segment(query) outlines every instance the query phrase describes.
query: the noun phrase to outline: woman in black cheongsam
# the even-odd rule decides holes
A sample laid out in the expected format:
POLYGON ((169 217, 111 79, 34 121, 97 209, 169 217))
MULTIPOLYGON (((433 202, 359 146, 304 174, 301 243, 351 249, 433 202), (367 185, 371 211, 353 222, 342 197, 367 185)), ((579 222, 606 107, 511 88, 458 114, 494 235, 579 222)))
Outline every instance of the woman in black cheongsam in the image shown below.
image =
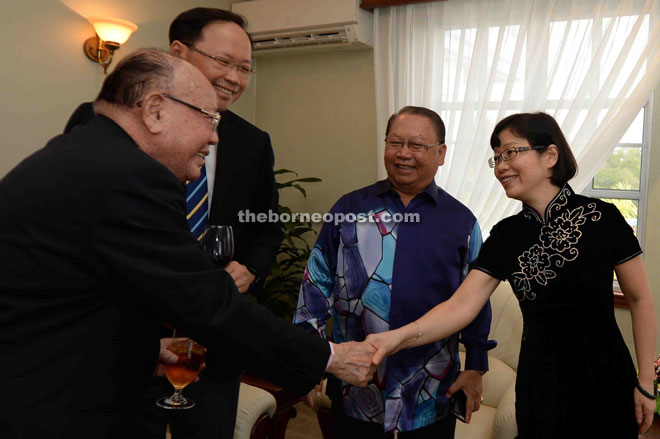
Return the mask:
POLYGON ((380 348, 373 361, 400 349, 424 344, 456 332, 472 320, 501 281, 508 280, 519 300, 524 324, 516 387, 516 415, 520 439, 542 438, 553 439, 596 437, 636 439, 638 431, 646 431, 652 423, 655 404, 653 397, 653 358, 656 339, 656 320, 652 297, 641 256, 642 252, 632 230, 614 205, 576 194, 566 182, 575 175, 577 165, 563 134, 553 118, 543 113, 511 115, 498 123, 491 137, 491 145, 495 154, 489 162, 508 197, 523 201, 522 211, 494 226, 468 276, 450 300, 438 305, 417 321, 396 330, 371 336, 367 339, 380 348), (612 276, 613 270, 630 307, 639 377, 615 320, 613 303, 612 276))

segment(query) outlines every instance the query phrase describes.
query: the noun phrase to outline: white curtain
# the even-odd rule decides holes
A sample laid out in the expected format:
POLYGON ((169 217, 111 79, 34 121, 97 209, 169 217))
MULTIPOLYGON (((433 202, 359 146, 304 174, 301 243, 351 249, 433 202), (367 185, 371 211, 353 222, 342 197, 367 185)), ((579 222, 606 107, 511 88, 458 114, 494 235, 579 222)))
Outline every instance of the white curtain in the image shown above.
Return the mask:
MULTIPOLYGON (((660 31, 659 0, 450 0, 439 2, 375 9, 374 45, 378 138, 382 141, 388 116, 407 104, 432 108, 440 114, 447 127, 447 158, 436 177, 437 183, 468 206, 477 215, 485 235, 497 221, 520 210, 520 202, 508 199, 487 164, 487 158, 493 154, 488 140, 496 122, 512 113, 545 111, 557 119, 578 161, 580 173, 570 182, 576 191, 582 190, 604 162, 660 81, 660 31)), ((382 162, 383 142, 379 142, 379 177, 386 176, 382 162)))

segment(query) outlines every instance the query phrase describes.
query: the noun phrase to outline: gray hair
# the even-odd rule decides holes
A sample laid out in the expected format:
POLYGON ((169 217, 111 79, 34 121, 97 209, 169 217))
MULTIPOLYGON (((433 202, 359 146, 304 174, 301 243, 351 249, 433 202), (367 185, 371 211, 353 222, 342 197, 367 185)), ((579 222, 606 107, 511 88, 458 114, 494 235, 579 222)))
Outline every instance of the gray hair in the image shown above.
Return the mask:
POLYGON ((122 59, 111 73, 107 76, 97 97, 95 102, 104 101, 116 105, 128 108, 135 106, 147 92, 156 89, 168 89, 173 81, 175 70, 174 65, 178 59, 160 49, 149 49, 138 50, 122 59))

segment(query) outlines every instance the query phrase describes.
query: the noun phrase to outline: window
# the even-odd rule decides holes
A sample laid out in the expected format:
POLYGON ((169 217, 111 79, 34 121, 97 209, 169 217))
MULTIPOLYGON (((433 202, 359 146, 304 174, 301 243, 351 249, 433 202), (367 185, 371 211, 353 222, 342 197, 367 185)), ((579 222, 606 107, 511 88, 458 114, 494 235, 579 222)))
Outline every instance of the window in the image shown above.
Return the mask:
MULTIPOLYGON (((439 186, 468 206, 478 217, 484 236, 501 219, 514 214, 520 209, 520 203, 506 197, 487 165, 487 157, 492 154, 488 143, 495 123, 511 113, 545 111, 557 120, 579 162, 580 174, 571 182, 574 188, 582 190, 601 167, 628 127, 657 85, 658 68, 648 60, 656 59, 660 49, 655 37, 660 31, 660 15, 637 1, 587 0, 576 2, 484 2, 484 8, 475 9, 472 2, 436 2, 402 8, 383 8, 376 11, 375 65, 378 124, 379 131, 384 131, 384 122, 390 114, 405 105, 420 105, 437 110, 446 125, 447 156, 435 179, 439 186)), ((639 217, 643 219, 643 206, 636 205, 639 217)), ((379 175, 384 175, 384 169, 379 166, 379 175)), ((606 184, 599 180, 596 187, 606 184)))
MULTIPOLYGON (((633 229, 643 250, 645 246, 645 235, 650 139, 651 135, 650 131, 652 114, 652 97, 636 117, 610 156, 592 180, 590 185, 583 191, 584 195, 602 199, 615 204, 633 229)), ((618 292, 615 302, 617 306, 627 306, 624 298, 618 292)), ((619 290, 615 279, 615 291, 619 290)))

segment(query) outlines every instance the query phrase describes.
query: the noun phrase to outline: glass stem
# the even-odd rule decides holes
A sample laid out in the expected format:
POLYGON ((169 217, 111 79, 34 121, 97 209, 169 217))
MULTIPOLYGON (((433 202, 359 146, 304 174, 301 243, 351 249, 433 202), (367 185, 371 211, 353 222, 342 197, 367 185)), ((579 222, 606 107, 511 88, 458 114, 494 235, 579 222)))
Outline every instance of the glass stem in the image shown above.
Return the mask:
POLYGON ((178 405, 183 403, 185 402, 185 398, 183 397, 181 393, 182 389, 180 388, 175 388, 174 392, 170 398, 171 402, 178 405))

